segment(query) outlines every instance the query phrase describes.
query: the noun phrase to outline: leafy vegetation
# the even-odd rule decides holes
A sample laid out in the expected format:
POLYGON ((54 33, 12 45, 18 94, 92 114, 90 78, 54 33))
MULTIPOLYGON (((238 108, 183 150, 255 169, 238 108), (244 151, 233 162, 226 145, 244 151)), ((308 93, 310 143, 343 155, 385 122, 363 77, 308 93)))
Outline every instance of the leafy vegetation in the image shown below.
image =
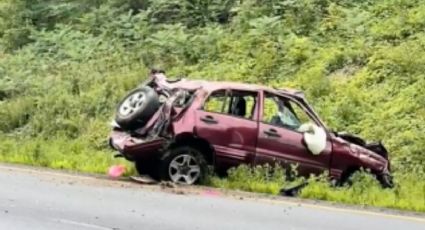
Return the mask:
POLYGON ((350 179, 351 183, 338 187, 329 182, 327 175, 322 175, 318 177, 312 177, 307 179, 299 177, 287 177, 285 171, 278 166, 272 167, 266 165, 253 168, 243 165, 237 168, 231 169, 227 178, 211 177, 207 184, 214 187, 229 189, 235 189, 245 191, 272 194, 277 195, 281 193, 282 189, 290 189, 300 185, 307 184, 298 191, 300 197, 305 198, 325 200, 334 202, 351 204, 365 206, 370 206, 406 210, 420 212, 425 212, 425 182, 417 180, 415 176, 395 174, 395 178, 396 186, 392 189, 382 189, 378 181, 369 172, 363 171, 356 172, 350 179))
POLYGON ((425 131, 425 32, 425 8, 422 0, 296 0, 209 0, 95 0, 91 1, 75 0, 0 0, 0 160, 46 166, 95 172, 103 172, 112 161, 105 139, 108 133, 108 123, 119 99, 145 77, 150 67, 157 66, 167 70, 169 75, 195 77, 211 80, 229 80, 265 84, 277 87, 290 87, 302 89, 329 126, 337 130, 346 130, 374 140, 382 139, 391 152, 392 164, 401 184, 399 190, 383 191, 368 186, 364 188, 370 196, 355 198, 358 187, 331 189, 320 183, 305 190, 303 196, 355 203, 361 202, 372 205, 392 202, 392 194, 418 194, 386 206, 424 211, 414 203, 422 193, 414 181, 425 180, 425 131), (378 192, 385 195, 375 197, 378 192))
POLYGON ((305 188, 301 192, 300 196, 304 198, 311 198, 358 205, 367 206, 373 206, 414 211, 419 212, 425 212, 425 183, 422 181, 417 181, 416 176, 404 175, 396 175, 395 178, 396 185, 394 189, 382 189, 375 178, 369 173, 363 172, 359 172, 354 174, 352 179, 353 183, 352 186, 336 187, 338 188, 333 187, 323 178, 318 180, 310 179, 311 183, 305 188))

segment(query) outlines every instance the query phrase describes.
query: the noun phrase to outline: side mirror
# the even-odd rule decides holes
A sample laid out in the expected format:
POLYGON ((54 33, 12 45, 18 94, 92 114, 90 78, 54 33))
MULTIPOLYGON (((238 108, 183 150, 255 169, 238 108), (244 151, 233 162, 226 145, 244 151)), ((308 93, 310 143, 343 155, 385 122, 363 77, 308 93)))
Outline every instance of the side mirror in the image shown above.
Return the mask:
POLYGON ((306 123, 308 124, 303 124, 299 129, 299 131, 303 133, 303 139, 305 143, 308 150, 314 155, 318 155, 323 151, 325 150, 327 141, 327 137, 326 133, 324 129, 316 125, 311 123, 306 123))

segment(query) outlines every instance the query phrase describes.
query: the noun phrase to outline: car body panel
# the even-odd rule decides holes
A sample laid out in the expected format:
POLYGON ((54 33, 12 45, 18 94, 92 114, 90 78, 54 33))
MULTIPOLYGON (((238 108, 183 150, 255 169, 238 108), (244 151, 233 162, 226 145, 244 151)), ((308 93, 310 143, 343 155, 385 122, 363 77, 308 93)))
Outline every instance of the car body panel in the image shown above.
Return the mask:
POLYGON ((306 175, 313 174, 318 175, 329 170, 332 153, 331 141, 327 142, 326 148, 320 155, 314 155, 310 153, 303 142, 303 134, 286 128, 278 127, 268 124, 260 123, 259 129, 258 140, 256 155, 256 164, 263 164, 276 161, 277 162, 286 168, 289 168, 293 165, 298 165, 297 169, 300 175, 306 175), (267 130, 276 130, 277 136, 271 136, 266 134, 267 130))
POLYGON ((209 112, 198 110, 195 122, 196 126, 195 135, 209 141, 215 150, 215 154, 216 163, 221 164, 226 164, 225 168, 242 164, 250 164, 255 155, 258 129, 258 122, 251 120, 223 114, 209 112), (209 118, 212 121, 208 121, 209 118))

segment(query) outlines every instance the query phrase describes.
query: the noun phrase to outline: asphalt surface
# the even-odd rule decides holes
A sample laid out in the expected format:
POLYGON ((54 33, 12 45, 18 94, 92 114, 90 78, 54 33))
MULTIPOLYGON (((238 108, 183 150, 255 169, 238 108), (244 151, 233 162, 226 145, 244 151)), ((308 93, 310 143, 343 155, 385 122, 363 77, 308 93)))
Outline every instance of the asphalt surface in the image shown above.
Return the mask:
POLYGON ((158 186, 147 186, 134 183, 95 178, 88 176, 72 175, 64 173, 0 165, 0 230, 66 230, 70 229, 89 230, 111 230, 150 229, 155 230, 178 229, 228 229, 235 230, 239 229, 248 230, 254 229, 319 230, 331 230, 335 229, 360 230, 368 229, 403 230, 425 230, 425 218, 418 216, 407 216, 345 208, 296 202, 283 199, 278 200, 235 197, 199 188, 169 189, 162 189, 158 186))

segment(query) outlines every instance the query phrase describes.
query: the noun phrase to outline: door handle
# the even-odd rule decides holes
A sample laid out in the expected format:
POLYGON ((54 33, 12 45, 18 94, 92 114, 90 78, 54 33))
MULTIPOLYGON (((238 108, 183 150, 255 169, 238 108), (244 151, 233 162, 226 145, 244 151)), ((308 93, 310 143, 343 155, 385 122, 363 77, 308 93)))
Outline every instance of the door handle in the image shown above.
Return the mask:
POLYGON ((201 117, 201 121, 205 122, 203 123, 212 124, 216 124, 219 122, 215 120, 212 116, 208 115, 206 116, 202 118, 201 117))
POLYGON ((269 137, 274 137, 276 138, 281 137, 275 129, 270 129, 263 132, 269 137))

